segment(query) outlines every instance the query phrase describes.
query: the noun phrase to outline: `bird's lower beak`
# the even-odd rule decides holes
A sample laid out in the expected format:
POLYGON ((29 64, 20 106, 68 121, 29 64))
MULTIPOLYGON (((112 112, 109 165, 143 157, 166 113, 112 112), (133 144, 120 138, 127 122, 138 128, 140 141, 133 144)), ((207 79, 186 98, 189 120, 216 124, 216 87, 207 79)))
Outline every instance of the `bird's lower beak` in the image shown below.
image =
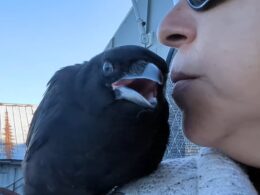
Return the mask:
POLYGON ((146 107, 154 108, 157 104, 157 102, 158 86, 163 84, 163 77, 161 71, 154 64, 151 63, 147 64, 142 73, 134 73, 128 74, 124 76, 117 81, 113 83, 112 82, 112 87, 115 92, 116 96, 116 99, 124 99, 135 103, 141 106, 146 107))

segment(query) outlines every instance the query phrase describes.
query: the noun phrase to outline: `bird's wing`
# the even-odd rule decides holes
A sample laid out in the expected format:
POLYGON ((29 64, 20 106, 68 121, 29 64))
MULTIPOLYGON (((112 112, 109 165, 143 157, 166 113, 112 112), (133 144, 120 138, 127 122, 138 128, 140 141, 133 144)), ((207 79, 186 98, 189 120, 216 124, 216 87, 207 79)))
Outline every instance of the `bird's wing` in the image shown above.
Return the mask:
POLYGON ((28 160, 34 151, 36 151, 40 147, 47 142, 53 129, 50 128, 50 126, 54 118, 55 118, 60 107, 61 102, 64 101, 64 87, 68 83, 69 83, 80 67, 80 65, 69 66, 62 69, 56 72, 55 74, 48 83, 48 87, 42 100, 35 113, 31 122, 26 142, 27 148, 26 154, 25 156, 25 160, 28 160))

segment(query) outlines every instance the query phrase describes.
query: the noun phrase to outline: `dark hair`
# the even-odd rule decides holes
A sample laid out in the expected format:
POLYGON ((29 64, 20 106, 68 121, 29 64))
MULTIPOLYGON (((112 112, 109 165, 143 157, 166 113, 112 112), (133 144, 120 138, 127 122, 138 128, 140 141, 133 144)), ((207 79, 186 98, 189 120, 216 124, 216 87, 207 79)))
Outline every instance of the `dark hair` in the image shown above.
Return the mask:
POLYGON ((253 184, 259 194, 260 192, 260 168, 257 168, 253 167, 243 164, 239 163, 243 166, 242 167, 248 175, 249 177, 249 178, 253 184))

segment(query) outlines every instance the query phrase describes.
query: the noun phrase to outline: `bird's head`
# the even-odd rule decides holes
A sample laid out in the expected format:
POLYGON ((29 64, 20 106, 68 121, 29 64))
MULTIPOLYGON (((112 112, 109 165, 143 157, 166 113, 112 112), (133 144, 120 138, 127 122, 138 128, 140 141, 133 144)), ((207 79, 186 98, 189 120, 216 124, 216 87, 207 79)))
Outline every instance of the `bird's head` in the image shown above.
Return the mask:
POLYGON ((93 59, 89 61, 89 65, 92 66, 92 73, 94 76, 98 72, 98 78, 102 79, 96 79, 104 85, 102 86, 112 90, 116 100, 127 100, 141 106, 145 107, 154 108, 157 104, 157 100, 158 96, 162 91, 164 87, 168 71, 167 64, 161 57, 147 49, 139 46, 130 45, 126 45, 107 50, 93 58, 93 59), (91 65, 95 65, 95 67, 91 65))

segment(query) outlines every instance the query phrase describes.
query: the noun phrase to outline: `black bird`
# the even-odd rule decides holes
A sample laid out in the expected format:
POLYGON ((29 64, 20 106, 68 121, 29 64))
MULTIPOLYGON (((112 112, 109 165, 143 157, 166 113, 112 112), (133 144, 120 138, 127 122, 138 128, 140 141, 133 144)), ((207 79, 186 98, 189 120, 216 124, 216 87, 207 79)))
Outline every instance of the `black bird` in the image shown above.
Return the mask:
POLYGON ((168 117, 168 105, 164 95, 166 78, 168 73, 166 62, 160 57, 147 49, 137 46, 129 45, 107 50, 84 63, 66 67, 56 72, 49 82, 47 90, 32 119, 27 140, 27 150, 23 164, 25 179, 25 195, 88 195, 105 194, 116 186, 120 186, 134 179, 147 175, 156 169, 162 158, 166 148, 169 134, 168 117))

